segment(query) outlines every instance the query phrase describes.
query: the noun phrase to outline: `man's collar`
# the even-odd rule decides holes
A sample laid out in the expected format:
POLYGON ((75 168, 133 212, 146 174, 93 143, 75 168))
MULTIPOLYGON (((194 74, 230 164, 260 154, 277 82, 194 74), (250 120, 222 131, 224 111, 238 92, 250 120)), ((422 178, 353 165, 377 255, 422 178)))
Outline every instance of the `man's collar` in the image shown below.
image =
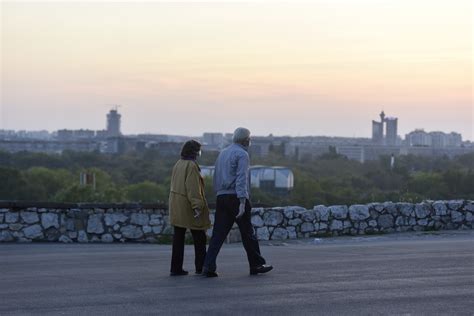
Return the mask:
POLYGON ((244 146, 243 145, 238 143, 234 143, 234 145, 236 145, 240 147, 246 151, 248 151, 248 147, 244 146))

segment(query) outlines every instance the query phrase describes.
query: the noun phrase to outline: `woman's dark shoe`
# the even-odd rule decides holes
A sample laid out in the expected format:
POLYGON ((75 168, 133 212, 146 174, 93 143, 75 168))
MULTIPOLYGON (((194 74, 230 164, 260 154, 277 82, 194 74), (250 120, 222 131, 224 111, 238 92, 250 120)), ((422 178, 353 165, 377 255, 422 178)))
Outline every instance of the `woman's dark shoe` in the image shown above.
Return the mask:
POLYGON ((214 277, 218 277, 218 273, 214 271, 204 271, 203 274, 205 277, 210 278, 214 277))
POLYGON ((182 270, 183 271, 172 272, 171 271, 170 276, 181 276, 188 275, 188 271, 182 270))
POLYGON ((250 270, 250 274, 253 275, 261 274, 266 273, 272 270, 273 268, 273 266, 264 264, 266 265, 262 265, 255 267, 251 267, 250 270))

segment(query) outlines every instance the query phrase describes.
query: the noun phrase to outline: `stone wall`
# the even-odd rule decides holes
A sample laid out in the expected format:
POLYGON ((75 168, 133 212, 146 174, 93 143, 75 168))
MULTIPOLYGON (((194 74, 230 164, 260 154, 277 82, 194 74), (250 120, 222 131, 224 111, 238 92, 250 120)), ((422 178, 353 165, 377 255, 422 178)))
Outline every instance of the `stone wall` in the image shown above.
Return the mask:
MULTIPOLYGON (((298 207, 252 208, 252 223, 260 240, 281 240, 321 236, 356 235, 414 231, 456 229, 474 229, 474 201, 456 200, 458 201, 428 201, 416 204, 387 202, 357 205, 315 206, 312 210, 298 207)), ((115 205, 98 204, 94 205, 84 205, 70 204, 51 205, 8 203, 0 203, 0 241, 7 242, 53 241, 68 242, 158 242, 172 233, 172 228, 169 224, 166 207, 161 205, 127 205, 123 204, 115 205)), ((235 242, 241 240, 236 224, 228 236, 228 242, 235 242)), ((211 228, 207 233, 211 235, 211 228)))

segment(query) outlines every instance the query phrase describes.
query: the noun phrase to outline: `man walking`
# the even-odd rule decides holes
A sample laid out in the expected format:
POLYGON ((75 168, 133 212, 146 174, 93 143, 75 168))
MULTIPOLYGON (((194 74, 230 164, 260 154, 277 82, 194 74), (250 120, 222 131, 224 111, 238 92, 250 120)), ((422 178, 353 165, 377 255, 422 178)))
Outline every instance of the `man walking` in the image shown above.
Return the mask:
POLYGON ((214 226, 205 261, 204 268, 204 275, 208 277, 217 277, 216 266, 216 262, 217 256, 224 242, 235 221, 239 228, 242 238, 242 242, 246 252, 250 268, 250 274, 266 273, 274 268, 270 265, 266 265, 265 259, 261 255, 258 241, 253 227, 251 223, 251 207, 249 199, 250 181, 249 167, 250 165, 248 150, 250 143, 250 131, 245 128, 237 128, 234 133, 233 138, 233 144, 224 149, 219 155, 216 161, 214 176, 214 189, 217 194, 215 219, 214 226))

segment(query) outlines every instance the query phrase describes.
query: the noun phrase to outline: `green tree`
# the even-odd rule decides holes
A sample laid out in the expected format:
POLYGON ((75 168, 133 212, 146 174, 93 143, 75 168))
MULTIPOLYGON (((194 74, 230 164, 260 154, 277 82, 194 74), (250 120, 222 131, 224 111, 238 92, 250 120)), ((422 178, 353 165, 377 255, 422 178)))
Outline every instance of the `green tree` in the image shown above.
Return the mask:
POLYGON ((125 187, 125 195, 128 201, 135 202, 150 202, 148 203, 157 202, 166 202, 167 204, 168 193, 164 185, 160 185, 149 181, 145 181, 143 182, 129 185, 125 187))

